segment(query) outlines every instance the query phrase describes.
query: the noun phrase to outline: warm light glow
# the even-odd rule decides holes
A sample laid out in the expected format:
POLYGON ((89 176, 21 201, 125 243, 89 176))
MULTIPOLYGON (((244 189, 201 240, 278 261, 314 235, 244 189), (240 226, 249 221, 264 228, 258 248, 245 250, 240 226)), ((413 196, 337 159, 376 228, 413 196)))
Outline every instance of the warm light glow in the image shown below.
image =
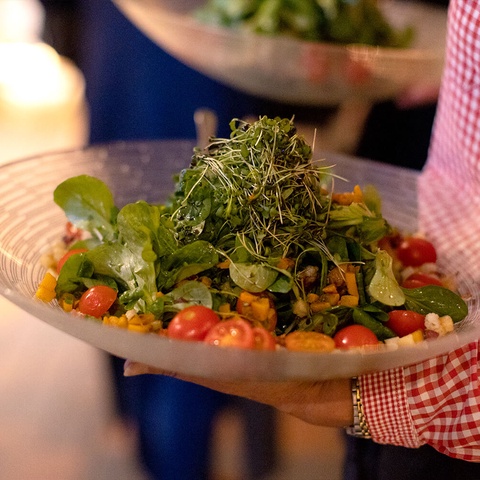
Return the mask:
POLYGON ((52 48, 44 43, 8 42, 0 42, 0 164, 6 161, 58 149, 66 149, 84 145, 87 137, 88 113, 84 93, 84 79, 79 69, 67 58, 61 56, 52 48))
POLYGON ((53 48, 43 43, 22 43, 9 42, 0 44, 0 98, 4 101, 20 105, 40 105, 65 102, 71 92, 71 87, 66 81, 62 69, 60 57, 53 48))

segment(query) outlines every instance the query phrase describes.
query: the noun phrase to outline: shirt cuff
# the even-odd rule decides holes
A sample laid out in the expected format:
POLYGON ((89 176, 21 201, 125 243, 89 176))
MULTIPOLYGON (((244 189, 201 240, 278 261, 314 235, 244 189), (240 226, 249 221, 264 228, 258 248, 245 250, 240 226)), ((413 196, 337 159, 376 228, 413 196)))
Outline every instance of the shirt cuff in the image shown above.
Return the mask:
POLYGON ((372 438, 376 443, 395 445, 413 448, 417 448, 423 444, 417 434, 408 405, 403 368, 399 368, 366 375, 359 377, 360 386, 363 408, 372 438))

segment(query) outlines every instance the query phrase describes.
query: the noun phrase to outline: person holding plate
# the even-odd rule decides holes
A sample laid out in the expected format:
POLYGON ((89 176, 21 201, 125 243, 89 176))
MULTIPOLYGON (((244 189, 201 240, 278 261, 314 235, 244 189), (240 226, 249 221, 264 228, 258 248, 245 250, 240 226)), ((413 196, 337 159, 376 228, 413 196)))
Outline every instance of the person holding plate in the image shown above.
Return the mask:
MULTIPOLYGON (((403 447, 409 451, 419 451, 418 460, 409 465, 401 461, 389 466, 383 462, 378 470, 378 480, 399 478, 480 479, 480 378, 479 374, 480 343, 475 341, 448 353, 414 365, 360 376, 354 379, 338 379, 322 382, 288 382, 282 383, 242 382, 226 382, 181 376, 177 377, 220 391, 265 403, 313 424, 335 427, 346 427, 352 435, 373 439, 377 444, 403 447), (422 449, 426 444, 438 453, 428 464, 422 449), (441 472, 427 470, 441 459, 441 472)), ((480 212, 479 188, 480 184, 480 34, 480 2, 476 0, 452 0, 449 5, 446 61, 428 159, 419 179, 420 226, 437 247, 439 254, 448 260, 451 251, 458 253, 462 268, 468 268, 480 282, 480 250, 474 242, 480 234, 478 219, 480 212)), ((149 373, 177 376, 145 365, 126 361, 125 375, 130 376, 149 373)))

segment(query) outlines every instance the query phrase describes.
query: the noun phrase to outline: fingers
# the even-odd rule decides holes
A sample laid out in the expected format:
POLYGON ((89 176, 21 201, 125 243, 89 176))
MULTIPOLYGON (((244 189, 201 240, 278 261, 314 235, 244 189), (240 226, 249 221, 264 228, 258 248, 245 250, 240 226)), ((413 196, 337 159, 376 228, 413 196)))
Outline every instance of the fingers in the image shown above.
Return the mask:
POLYGON ((128 377, 140 375, 145 374, 155 374, 171 376, 176 376, 172 372, 168 372, 157 368, 146 365, 142 363, 136 362, 130 360, 126 360, 124 366, 124 376, 128 377))
POLYGON ((140 363, 127 360, 125 364, 125 376, 131 376, 145 374, 158 374, 165 375, 200 385, 226 394, 238 396, 269 405, 299 418, 312 424, 339 427, 350 424, 352 416, 350 382, 347 378, 322 382, 308 381, 284 381, 280 382, 255 380, 232 381, 190 376, 166 371, 140 363))
POLYGON ((228 394, 248 398, 259 402, 277 406, 287 401, 290 402, 294 398, 303 394, 304 388, 297 388, 302 382, 268 382, 256 380, 247 380, 239 381, 221 380, 185 375, 167 371, 130 360, 126 360, 124 368, 124 375, 129 377, 138 375, 149 374, 156 374, 163 375, 194 383, 215 390, 228 394))
POLYGON ((179 373, 164 370, 141 363, 130 360, 126 360, 124 366, 124 376, 128 377, 147 374, 163 375, 185 381, 190 382, 221 392, 228 394, 240 396, 253 399, 265 403, 265 395, 262 388, 258 398, 251 398, 252 394, 252 390, 256 391, 258 385, 261 385, 260 382, 253 382, 249 381, 239 382, 232 381, 214 380, 207 378, 178 374, 179 373))

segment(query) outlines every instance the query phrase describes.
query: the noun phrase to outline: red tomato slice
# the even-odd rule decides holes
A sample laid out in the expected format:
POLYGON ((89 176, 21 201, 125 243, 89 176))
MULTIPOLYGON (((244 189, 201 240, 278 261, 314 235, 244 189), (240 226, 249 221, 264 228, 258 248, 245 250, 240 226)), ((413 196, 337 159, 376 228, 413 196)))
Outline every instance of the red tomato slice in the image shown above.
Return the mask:
POLYGON ((261 350, 272 350, 272 351, 276 349, 276 342, 272 334, 263 327, 253 327, 254 341, 254 349, 261 350))
POLYGON ((209 344, 224 347, 231 347, 245 349, 253 349, 255 345, 255 338, 252 326, 245 320, 239 317, 233 317, 231 319, 219 322, 210 329, 205 338, 204 341, 209 344))
POLYGON ((86 248, 77 248, 79 249, 74 249, 70 250, 63 255, 57 263, 56 271, 59 274, 63 266, 67 259, 76 254, 84 253, 88 251, 86 248))
POLYGON ((428 285, 435 285, 442 286, 441 281, 437 278, 430 275, 419 272, 416 272, 407 277, 402 283, 402 287, 407 288, 417 288, 422 287, 428 285))
POLYGON ((424 331, 425 327, 424 322, 425 316, 416 312, 408 310, 394 310, 389 313, 389 319, 385 325, 392 330, 399 336, 402 337, 420 329, 424 331))
POLYGON ((400 244, 396 251, 397 256, 404 266, 409 266, 416 267, 426 263, 435 263, 437 259, 436 250, 432 243, 422 238, 412 237, 406 237, 400 244))
POLYGON ((167 328, 168 337, 172 338, 191 341, 202 341, 212 327, 220 321, 220 317, 211 309, 202 305, 192 305, 194 306, 187 307, 176 314, 170 322, 167 328))
POLYGON ((350 325, 341 329, 334 335, 333 339, 337 348, 342 349, 372 345, 377 345, 379 341, 376 336, 371 330, 364 326, 354 324, 356 325, 350 325))
POLYGON ((81 297, 77 308, 83 314, 99 318, 106 314, 117 298, 117 292, 110 287, 103 285, 98 285, 88 289, 81 297))

